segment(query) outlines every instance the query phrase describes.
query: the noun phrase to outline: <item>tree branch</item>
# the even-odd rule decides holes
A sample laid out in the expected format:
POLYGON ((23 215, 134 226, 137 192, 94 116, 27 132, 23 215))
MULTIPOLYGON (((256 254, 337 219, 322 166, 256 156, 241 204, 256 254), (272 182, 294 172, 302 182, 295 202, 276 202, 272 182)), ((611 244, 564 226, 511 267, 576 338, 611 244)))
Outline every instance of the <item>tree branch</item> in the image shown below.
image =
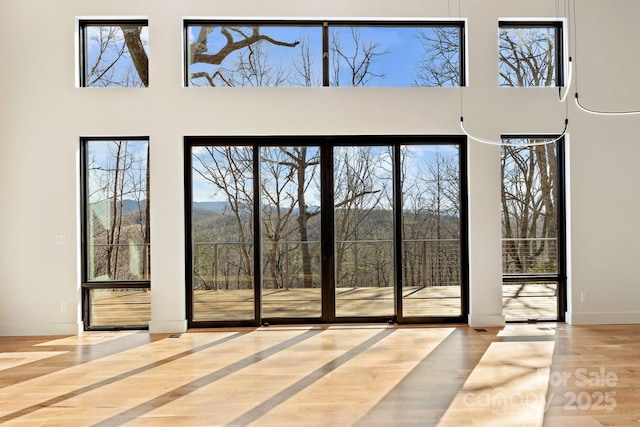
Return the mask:
POLYGON ((252 27, 253 31, 251 35, 245 35, 245 39, 235 41, 229 30, 233 30, 242 34, 237 28, 231 27, 221 27, 221 33, 226 39, 226 44, 216 53, 204 53, 208 51, 207 40, 207 36, 213 31, 213 27, 203 27, 197 41, 190 45, 191 55, 191 63, 203 63, 215 65, 220 65, 224 59, 234 51, 247 47, 259 41, 265 41, 275 45, 289 47, 294 47, 298 45, 299 41, 289 43, 276 40, 268 36, 259 33, 259 27, 252 27))

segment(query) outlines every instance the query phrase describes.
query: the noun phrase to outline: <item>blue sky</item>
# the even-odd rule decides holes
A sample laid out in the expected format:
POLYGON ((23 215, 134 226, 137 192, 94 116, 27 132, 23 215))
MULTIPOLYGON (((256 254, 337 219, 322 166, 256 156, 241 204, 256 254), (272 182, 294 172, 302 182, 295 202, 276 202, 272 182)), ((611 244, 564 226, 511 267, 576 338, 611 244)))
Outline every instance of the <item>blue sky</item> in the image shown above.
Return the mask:
MULTIPOLYGON (((377 51, 385 53, 376 59, 370 70, 375 74, 385 74, 385 78, 373 78, 367 86, 414 86, 416 65, 425 52, 420 40, 416 37, 418 30, 431 31, 427 26, 422 28, 394 26, 385 27, 379 26, 362 26, 357 28, 360 35, 360 47, 374 43, 378 45, 377 51)), ((277 40, 289 42, 306 40, 310 48, 315 75, 320 77, 322 64, 322 26, 261 26, 261 33, 268 35, 277 40)), ((288 69, 293 69, 293 61, 300 56, 300 45, 294 48, 269 45, 269 58, 271 63, 282 63, 288 69)), ((344 50, 349 57, 355 53, 355 46, 351 31, 352 26, 329 26, 330 45, 334 36, 339 36, 344 50)), ((218 51, 226 42, 217 27, 208 37, 208 51, 213 53, 218 51)), ((206 64, 193 64, 189 66, 189 72, 206 71, 211 74, 218 67, 206 64)), ((190 26, 189 31, 189 44, 196 40, 202 26, 190 26)), ((236 56, 229 56, 222 66, 231 69, 236 56)), ((351 78, 346 75, 342 75, 340 86, 349 86, 351 78)), ((249 27, 242 27, 249 33, 249 27)))
MULTIPOLYGON (((407 149, 403 158, 408 179, 424 179, 424 175, 437 157, 446 158, 454 157, 457 162, 458 151, 454 145, 406 145, 407 149)), ((193 185, 192 190, 193 200, 197 202, 216 201, 222 201, 226 199, 224 194, 194 171, 192 175, 193 185)), ((391 180, 391 169, 390 148, 386 146, 370 147, 373 164, 377 165, 376 177, 382 180, 391 180)), ((319 189, 314 185, 310 185, 307 197, 307 204, 319 206, 319 189)), ((195 154, 204 154, 203 147, 194 147, 192 151, 195 154)), ((314 148, 310 147, 307 156, 311 156, 314 148)), ((198 161, 193 157, 193 166, 199 165, 198 161)), ((337 152, 350 147, 336 148, 337 152)))
MULTIPOLYGON (((136 78, 138 86, 140 84, 131 59, 125 47, 125 54, 118 59, 118 56, 124 46, 124 36, 121 29, 116 26, 87 25, 85 29, 87 62, 85 72, 89 72, 99 59, 101 43, 102 42, 106 48, 103 52, 98 69, 109 69, 106 75, 115 81, 121 81, 129 73, 136 78), (109 35, 112 37, 108 40, 109 35)), ((144 27, 141 32, 140 36, 148 55, 149 27, 144 27)), ((87 81, 88 86, 92 81, 87 81)), ((95 85, 102 86, 100 83, 95 85)), ((93 80, 93 77, 87 80, 93 80)))
MULTIPOLYGON (((343 52, 350 57, 354 55, 357 49, 362 53, 363 46, 376 45, 376 51, 382 55, 376 57, 370 68, 371 73, 385 76, 372 78, 366 82, 366 86, 415 86, 417 64, 425 56, 425 48, 417 36, 419 31, 426 32, 433 32, 433 28, 428 26, 419 27, 399 26, 349 26, 331 25, 329 29, 330 51, 330 71, 331 85, 336 85, 333 73, 333 63, 337 56, 331 49, 335 37, 340 39, 343 52), (357 48, 351 32, 354 27, 359 34, 360 39, 357 48)), ((313 84, 320 87, 322 78, 322 25, 304 26, 265 25, 260 27, 260 32, 280 41, 289 42, 297 41, 306 43, 310 50, 313 84)), ((292 48, 265 43, 261 46, 268 59, 267 67, 274 69, 280 68, 290 75, 290 80, 286 83, 273 83, 266 79, 258 83, 244 82, 243 85, 273 85, 296 86, 302 84, 300 78, 296 78, 296 63, 299 64, 302 43, 292 48)), ((88 68, 95 64, 99 49, 100 28, 106 35, 106 29, 111 28, 116 29, 116 36, 102 60, 105 68, 111 63, 124 43, 121 31, 116 27, 86 26, 88 68)), ((241 49, 230 55, 220 66, 200 63, 189 65, 189 73, 204 71, 211 75, 218 69, 237 70, 236 63, 240 54, 247 55, 248 49, 241 49)), ((216 27, 208 38, 208 53, 217 53, 227 40, 220 33, 220 27, 216 27)), ((110 71, 121 75, 132 70, 132 62, 126 53, 110 71)), ((351 86, 351 76, 347 66, 343 63, 339 82, 339 86, 351 86)), ((202 27, 197 25, 188 26, 188 43, 195 41, 202 27)), ((148 47, 148 26, 141 35, 144 44, 148 47)), ((194 84, 209 86, 205 79, 197 79, 194 84)), ((244 26, 240 28, 250 34, 252 28, 244 26)), ((241 39, 242 36, 236 35, 235 40, 241 39)))

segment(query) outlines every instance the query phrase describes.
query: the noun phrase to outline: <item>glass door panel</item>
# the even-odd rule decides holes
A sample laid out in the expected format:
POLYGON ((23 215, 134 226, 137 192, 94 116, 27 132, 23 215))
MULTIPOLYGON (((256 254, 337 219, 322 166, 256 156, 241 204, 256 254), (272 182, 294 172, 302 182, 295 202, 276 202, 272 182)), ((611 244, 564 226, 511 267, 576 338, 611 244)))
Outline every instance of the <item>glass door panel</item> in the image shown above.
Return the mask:
POLYGON ((334 148, 334 183, 335 247, 336 306, 335 317, 391 316, 395 315, 394 290, 393 195, 393 150, 391 146, 349 146, 334 148))
POLYGON ((321 303, 320 200, 320 147, 303 146, 291 147, 261 147, 260 178, 261 201, 262 283, 262 318, 320 318, 322 309, 321 303))
POLYGON ((193 146, 192 151, 192 216, 191 221, 192 265, 193 321, 250 320, 254 319, 253 192, 253 148, 245 146, 193 146))
POLYGON ((445 145, 436 146, 414 145, 401 146, 402 214, 402 277, 403 317, 439 316, 461 316, 460 201, 460 163, 458 147, 445 145))
POLYGON ((562 261, 564 254, 562 236, 564 212, 561 207, 560 182, 562 171, 560 166, 561 142, 551 142, 550 138, 530 137, 511 137, 502 139, 510 144, 502 147, 501 156, 502 188, 502 229, 503 299, 504 314, 507 321, 558 320, 559 288, 564 269, 562 261))

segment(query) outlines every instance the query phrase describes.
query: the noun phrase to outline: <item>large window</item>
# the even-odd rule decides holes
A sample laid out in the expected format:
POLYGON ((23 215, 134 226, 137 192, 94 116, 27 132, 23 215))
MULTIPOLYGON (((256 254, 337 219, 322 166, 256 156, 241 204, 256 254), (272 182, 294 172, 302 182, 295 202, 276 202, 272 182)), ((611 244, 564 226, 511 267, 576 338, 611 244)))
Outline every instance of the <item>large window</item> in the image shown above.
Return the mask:
POLYGON ((466 218, 464 169, 465 149, 459 138, 399 137, 307 137, 247 137, 187 138, 185 175, 187 200, 187 309, 190 326, 253 325, 269 322, 395 321, 401 322, 458 321, 466 320, 466 218))
POLYGON ((462 22, 320 22, 311 21, 295 23, 259 21, 252 22, 202 21, 185 21, 186 86, 431 86, 464 86, 464 27, 462 22))
POLYGON ((148 26, 146 20, 136 21, 130 20, 126 21, 80 21, 80 85, 84 87, 145 87, 149 84, 148 61, 148 26))
POLYGON ((499 23, 499 86, 520 87, 530 87, 563 86, 562 22, 517 22, 505 21, 499 23))
POLYGON ((320 26, 268 25, 259 24, 190 22, 186 24, 187 42, 187 70, 186 74, 188 86, 251 86, 255 87, 292 86, 320 86, 322 81, 322 31, 320 26))
POLYGON ((562 140, 546 143, 552 138, 530 137, 510 137, 502 139, 510 144, 502 147, 502 226, 503 242, 502 247, 504 312, 507 320, 557 320, 562 314, 565 275, 564 246, 564 208, 562 178, 562 140))
POLYGON ((329 78, 331 86, 463 86, 463 25, 458 23, 421 25, 417 24, 378 24, 338 24, 329 26, 329 78))
POLYGON ((148 140, 144 138, 120 139, 82 139, 83 227, 83 299, 85 328, 112 327, 142 327, 147 325, 150 317, 150 253, 148 140))

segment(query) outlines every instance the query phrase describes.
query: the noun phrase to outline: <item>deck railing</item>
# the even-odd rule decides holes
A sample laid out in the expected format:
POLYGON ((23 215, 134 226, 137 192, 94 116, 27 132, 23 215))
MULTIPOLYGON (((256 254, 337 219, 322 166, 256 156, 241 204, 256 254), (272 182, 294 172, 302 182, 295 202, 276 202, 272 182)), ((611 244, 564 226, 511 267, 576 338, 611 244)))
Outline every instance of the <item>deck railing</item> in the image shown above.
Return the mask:
MULTIPOLYGON (((393 240, 339 240, 335 242, 336 270, 337 286, 393 286, 393 240)), ((402 258, 402 270, 404 283, 409 286, 440 286, 459 279, 460 245, 458 239, 403 239, 402 258)), ((221 287, 248 288, 252 286, 251 270, 247 266, 247 260, 241 252, 242 246, 252 258, 252 243, 230 242, 198 242, 193 244, 194 287, 217 290, 221 287)), ((314 286, 319 286, 320 268, 320 240, 303 242, 297 241, 264 242, 263 280, 274 282, 264 285, 275 287, 299 287, 303 281, 302 270, 302 245, 307 245, 311 254, 311 270, 314 286)), ((503 273, 556 273, 558 266, 558 247, 556 238, 514 238, 502 240, 502 255, 503 273)), ((109 247, 118 249, 118 258, 114 280, 133 280, 150 276, 150 264, 143 259, 150 249, 149 244, 139 243, 110 244, 91 244, 94 276, 106 274, 100 270, 106 265, 105 252, 109 247)))
POLYGON ((503 273, 507 274, 552 273, 558 272, 558 238, 513 238, 511 239, 502 239, 502 257, 503 273))
MULTIPOLYGON (((225 242, 198 242, 193 244, 193 289, 247 289, 252 287, 253 243, 225 242)), ((394 285, 393 240, 340 240, 335 242, 336 287, 385 287, 394 285)), ((403 239, 402 256, 402 272, 404 286, 438 286, 460 284, 460 243, 458 239, 403 239)), ((302 265, 303 245, 307 245, 310 254, 311 278, 314 287, 320 287, 320 240, 306 242, 294 241, 264 242, 262 266, 263 288, 294 288, 303 287, 305 283, 302 265)))

